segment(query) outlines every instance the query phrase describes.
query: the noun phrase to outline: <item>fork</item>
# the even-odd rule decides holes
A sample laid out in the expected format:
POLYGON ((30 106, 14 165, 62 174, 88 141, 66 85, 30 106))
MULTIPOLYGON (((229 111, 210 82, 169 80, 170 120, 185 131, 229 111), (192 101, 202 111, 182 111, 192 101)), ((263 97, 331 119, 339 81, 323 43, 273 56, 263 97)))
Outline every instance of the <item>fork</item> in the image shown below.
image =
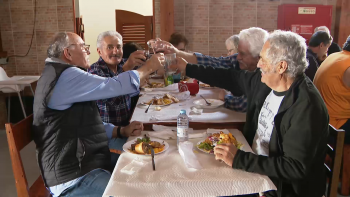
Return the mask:
POLYGON ((205 101, 208 106, 210 106, 212 104, 206 100, 201 94, 200 97, 202 97, 205 101))
POLYGON ((151 103, 149 105, 145 112, 146 113, 147 113, 151 105, 154 103, 154 98, 151 103))

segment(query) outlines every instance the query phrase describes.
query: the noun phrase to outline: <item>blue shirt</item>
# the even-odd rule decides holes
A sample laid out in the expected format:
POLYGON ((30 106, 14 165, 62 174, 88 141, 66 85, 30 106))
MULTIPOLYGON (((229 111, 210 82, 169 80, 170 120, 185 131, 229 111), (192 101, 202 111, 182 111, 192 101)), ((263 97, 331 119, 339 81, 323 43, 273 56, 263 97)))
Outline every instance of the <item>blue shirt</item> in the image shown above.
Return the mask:
MULTIPOLYGON (((206 65, 218 68, 233 68, 237 70, 240 70, 239 66, 239 62, 237 60, 237 55, 239 54, 235 54, 231 56, 223 57, 219 57, 219 58, 208 56, 198 53, 193 53, 195 54, 197 58, 198 64, 206 65)), ((224 106, 229 109, 239 112, 246 112, 247 108, 247 98, 245 95, 237 97, 232 95, 226 95, 225 98, 225 104, 224 106)))
MULTIPOLYGON (((71 67, 63 71, 58 80, 55 86, 50 100, 48 104, 49 108, 57 110, 63 110, 67 109, 77 102, 93 101, 101 99, 105 99, 123 95, 134 95, 139 93, 140 78, 137 71, 130 71, 122 73, 112 78, 106 78, 91 74, 76 67, 71 67)), ((83 176, 62 184, 54 186, 49 188, 53 196, 59 196, 63 191, 77 183, 83 176)), ((108 139, 112 139, 112 133, 114 126, 113 124, 104 123, 105 128, 108 139)), ((49 58, 45 61, 52 62, 58 62, 66 64, 62 60, 55 58, 49 58)))

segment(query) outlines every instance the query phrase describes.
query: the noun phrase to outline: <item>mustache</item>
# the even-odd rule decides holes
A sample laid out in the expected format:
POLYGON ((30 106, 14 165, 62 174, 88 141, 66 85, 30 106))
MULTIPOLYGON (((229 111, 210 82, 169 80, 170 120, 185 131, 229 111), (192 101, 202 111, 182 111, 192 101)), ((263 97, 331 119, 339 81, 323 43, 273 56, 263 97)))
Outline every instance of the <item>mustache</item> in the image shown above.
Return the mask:
POLYGON ((122 56, 117 54, 116 54, 114 55, 109 56, 111 57, 115 57, 120 58, 122 56))

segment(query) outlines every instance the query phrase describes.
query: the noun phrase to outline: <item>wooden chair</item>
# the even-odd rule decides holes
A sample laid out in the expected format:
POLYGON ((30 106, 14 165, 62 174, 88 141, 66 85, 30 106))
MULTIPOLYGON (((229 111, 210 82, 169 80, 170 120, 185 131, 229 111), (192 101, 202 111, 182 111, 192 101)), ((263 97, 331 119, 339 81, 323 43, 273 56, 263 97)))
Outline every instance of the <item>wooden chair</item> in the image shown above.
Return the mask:
MULTIPOLYGON (((32 137, 31 130, 32 132, 33 115, 28 116, 28 117, 14 125, 9 123, 6 124, 6 131, 12 164, 13 171, 15 179, 18 197, 46 197, 51 196, 49 191, 45 187, 42 177, 40 175, 38 178, 30 188, 28 188, 28 184, 23 165, 20 155, 20 151, 32 141, 32 137)), ((121 154, 122 151, 114 149, 110 149, 110 152, 118 154, 121 154)))
POLYGON ((32 141, 32 136, 31 131, 33 120, 33 115, 28 116, 28 117, 14 125, 10 123, 6 123, 6 131, 12 164, 13 171, 16 185, 17 193, 18 197, 47 197, 51 196, 49 191, 45 188, 44 182, 41 176, 39 176, 32 186, 29 188, 22 161, 20 151, 32 141))
POLYGON ((329 183, 327 193, 327 197, 337 197, 338 193, 338 190, 339 178, 342 166, 343 149, 344 145, 345 131, 341 129, 336 129, 331 125, 329 125, 330 137, 331 137, 335 140, 335 144, 327 144, 327 154, 331 160, 331 162, 326 162, 325 165, 327 172, 327 176, 329 179, 329 183))

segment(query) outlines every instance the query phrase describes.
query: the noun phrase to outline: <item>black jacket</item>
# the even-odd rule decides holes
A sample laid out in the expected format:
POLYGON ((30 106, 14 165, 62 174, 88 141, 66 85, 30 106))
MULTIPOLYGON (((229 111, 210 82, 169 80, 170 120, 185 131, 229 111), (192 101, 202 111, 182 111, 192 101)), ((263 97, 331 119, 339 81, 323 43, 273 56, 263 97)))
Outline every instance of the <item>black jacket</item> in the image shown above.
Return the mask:
MULTIPOLYGON (((233 162, 233 168, 240 169, 269 176, 276 186, 279 197, 320 197, 325 193, 326 177, 324 164, 328 134, 328 125, 329 121, 327 109, 319 93, 311 81, 304 75, 297 77, 287 92, 274 119, 274 126, 269 145, 269 157, 261 156, 238 150, 233 162)), ((236 96, 246 95, 248 99, 246 122, 243 133, 248 143, 252 145, 257 128, 260 110, 267 96, 272 90, 261 81, 261 73, 258 68, 256 72, 238 71, 232 69, 218 68, 188 64, 186 70, 187 75, 214 86, 226 89, 236 96)))
POLYGON ((306 56, 309 63, 309 65, 307 69, 305 70, 305 74, 309 77, 312 82, 313 80, 315 75, 319 67, 320 63, 317 58, 317 56, 311 49, 307 49, 307 51, 306 56))
POLYGON ((50 109, 47 105, 57 81, 64 70, 73 66, 66 64, 46 62, 45 68, 38 82, 34 99, 33 128, 33 138, 36 144, 37 158, 40 169, 45 185, 49 187, 64 183, 84 175, 92 170, 99 168, 109 170, 110 168, 110 155, 108 145, 108 139, 95 102, 93 101, 75 103, 66 110, 58 110, 50 109))

